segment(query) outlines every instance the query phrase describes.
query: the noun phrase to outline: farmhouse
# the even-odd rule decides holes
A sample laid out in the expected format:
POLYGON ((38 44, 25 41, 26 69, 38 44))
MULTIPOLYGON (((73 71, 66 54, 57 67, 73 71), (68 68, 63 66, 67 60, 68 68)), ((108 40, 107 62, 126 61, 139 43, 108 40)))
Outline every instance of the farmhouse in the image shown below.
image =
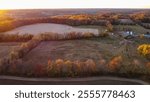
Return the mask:
POLYGON ((121 31, 120 34, 122 37, 127 38, 133 38, 134 36, 134 32, 132 30, 128 30, 126 31, 121 31))

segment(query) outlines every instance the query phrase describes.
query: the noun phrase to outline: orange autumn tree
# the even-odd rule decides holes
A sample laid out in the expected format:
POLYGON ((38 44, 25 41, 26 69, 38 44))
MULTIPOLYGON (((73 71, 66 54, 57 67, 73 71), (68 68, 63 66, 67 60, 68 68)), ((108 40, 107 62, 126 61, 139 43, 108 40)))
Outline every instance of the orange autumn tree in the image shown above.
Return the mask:
POLYGON ((118 70, 121 65, 121 64, 123 60, 122 56, 117 56, 113 58, 112 57, 112 61, 111 59, 109 63, 108 62, 108 67, 110 71, 114 71, 118 70))

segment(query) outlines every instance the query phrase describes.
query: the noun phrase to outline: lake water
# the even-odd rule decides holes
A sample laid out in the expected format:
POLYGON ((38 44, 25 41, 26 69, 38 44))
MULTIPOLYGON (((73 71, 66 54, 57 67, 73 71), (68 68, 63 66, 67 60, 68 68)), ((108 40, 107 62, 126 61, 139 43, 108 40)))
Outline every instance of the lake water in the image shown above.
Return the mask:
POLYGON ((52 32, 56 33, 63 34, 71 32, 80 32, 84 33, 87 32, 94 33, 96 36, 98 33, 98 29, 90 28, 79 28, 66 25, 61 24, 45 23, 40 23, 38 24, 28 25, 20 27, 17 28, 10 31, 4 33, 11 34, 17 34, 15 33, 22 34, 32 34, 34 35, 42 33, 52 32))

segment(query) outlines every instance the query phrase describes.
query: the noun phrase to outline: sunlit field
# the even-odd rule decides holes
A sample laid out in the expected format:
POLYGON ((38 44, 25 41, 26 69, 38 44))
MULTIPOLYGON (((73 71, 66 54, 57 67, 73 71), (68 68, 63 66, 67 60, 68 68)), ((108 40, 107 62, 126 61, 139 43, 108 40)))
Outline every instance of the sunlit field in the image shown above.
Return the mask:
POLYGON ((74 78, 102 76, 107 76, 114 77, 112 76, 143 80, 149 83, 150 75, 150 10, 138 9, 131 10, 125 9, 117 9, 113 10, 97 9, 88 10, 84 9, 78 10, 79 9, 74 10, 70 9, 66 10, 61 9, 61 10, 45 10, 6 10, 0 11, 0 75, 28 77, 65 78, 74 78))
POLYGON ((4 33, 9 34, 30 34, 37 35, 43 33, 48 33, 50 32, 55 33, 62 34, 66 35, 64 34, 72 32, 76 32, 87 33, 85 32, 94 33, 96 35, 98 35, 98 29, 90 28, 81 28, 73 27, 66 25, 59 24, 47 23, 39 23, 41 24, 36 24, 23 26, 12 30, 4 33))

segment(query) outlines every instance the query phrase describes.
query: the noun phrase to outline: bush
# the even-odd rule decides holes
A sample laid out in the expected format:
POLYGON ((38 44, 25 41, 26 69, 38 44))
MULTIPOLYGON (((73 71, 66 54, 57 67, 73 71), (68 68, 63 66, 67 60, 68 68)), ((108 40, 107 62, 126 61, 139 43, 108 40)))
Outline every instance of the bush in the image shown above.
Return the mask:
POLYGON ((140 45, 137 49, 140 54, 150 60, 150 44, 144 44, 140 45))

